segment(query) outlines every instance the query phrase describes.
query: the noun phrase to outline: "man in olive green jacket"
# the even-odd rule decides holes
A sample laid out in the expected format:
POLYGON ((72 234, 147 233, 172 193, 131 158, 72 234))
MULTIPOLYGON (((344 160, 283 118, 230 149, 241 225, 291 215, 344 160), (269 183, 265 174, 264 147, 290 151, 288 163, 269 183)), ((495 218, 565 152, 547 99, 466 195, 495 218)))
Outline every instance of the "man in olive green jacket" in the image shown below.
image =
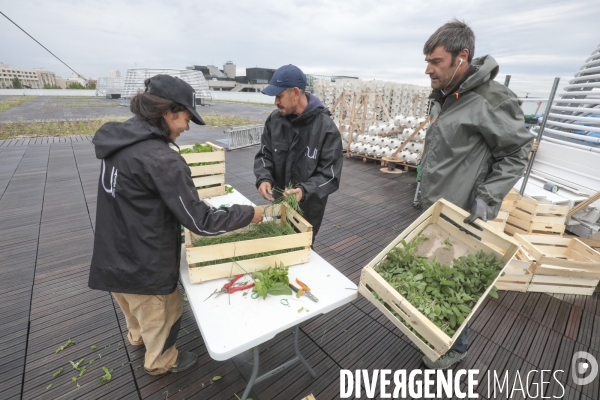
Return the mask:
MULTIPOLYGON (((524 127, 524 116, 514 93, 505 86, 494 81, 499 69, 497 62, 489 55, 473 59, 475 38, 471 29, 462 22, 455 20, 442 26, 429 38, 424 47, 427 65, 426 73, 431 77, 432 95, 431 124, 427 134, 421 164, 421 204, 425 210, 442 197, 471 213, 465 222, 470 223, 478 218, 484 221, 495 218, 506 195, 521 177, 527 164, 533 138, 524 127)), ((423 360, 428 368, 446 369, 463 359, 468 349, 467 336, 468 328, 465 328, 450 351, 434 363, 425 356, 423 360)))

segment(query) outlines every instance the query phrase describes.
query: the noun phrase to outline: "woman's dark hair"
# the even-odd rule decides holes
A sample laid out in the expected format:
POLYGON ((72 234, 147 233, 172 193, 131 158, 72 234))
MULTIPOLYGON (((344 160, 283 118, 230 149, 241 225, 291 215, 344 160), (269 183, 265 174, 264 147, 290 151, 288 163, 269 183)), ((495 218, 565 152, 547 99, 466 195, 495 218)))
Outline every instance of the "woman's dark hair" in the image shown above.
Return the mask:
MULTIPOLYGON (((130 111, 140 119, 157 128, 166 135, 165 136, 164 140, 169 142, 169 128, 163 116, 169 110, 176 114, 187 109, 185 106, 167 99, 145 92, 136 94, 131 100, 130 105, 130 111)), ((149 86, 150 80, 146 79, 144 83, 147 88, 149 86)))

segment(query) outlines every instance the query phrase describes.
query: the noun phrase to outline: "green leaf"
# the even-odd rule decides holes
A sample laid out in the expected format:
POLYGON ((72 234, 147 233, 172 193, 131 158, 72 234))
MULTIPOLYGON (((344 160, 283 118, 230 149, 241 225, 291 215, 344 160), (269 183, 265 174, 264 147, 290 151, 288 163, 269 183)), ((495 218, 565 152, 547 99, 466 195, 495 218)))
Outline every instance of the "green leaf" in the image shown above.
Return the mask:
POLYGON ((275 296, 280 295, 292 295, 293 293, 291 289, 287 284, 281 282, 277 282, 272 285, 272 287, 268 289, 268 294, 275 296))
POLYGON ((46 388, 46 390, 49 390, 53 385, 54 384, 49 384, 46 388))
POLYGON ((455 306, 452 306, 451 309, 456 317, 460 319, 461 318, 463 318, 463 316, 459 309, 455 306))
POLYGON ((213 376, 211 379, 211 384, 221 379, 221 376, 213 376))
POLYGON ((463 313, 468 314, 471 312, 471 308, 468 307, 462 304, 458 304, 460 305, 457 305, 458 309, 462 311, 463 313))
POLYGON ((110 372, 106 367, 102 367, 103 370, 105 374, 100 378, 100 384, 103 384, 107 382, 112 379, 112 374, 111 376, 112 369, 110 372))
POLYGON ((58 369, 53 375, 54 378, 58 377, 63 371, 63 368, 62 367, 58 369))
POLYGON ((298 313, 301 313, 303 311, 304 307, 300 307, 302 308, 298 309, 298 313))
POLYGON ((83 358, 78 361, 79 362, 74 363, 73 361, 69 361, 72 366, 75 370, 79 370, 79 366, 84 360, 84 358, 83 358))
POLYGON ((498 297, 497 289, 494 285, 490 291, 489 290, 489 295, 493 298, 497 299, 498 297))
POLYGON ((98 347, 96 345, 92 345, 90 348, 93 350, 94 350, 98 347))
POLYGON ((456 326, 456 316, 453 314, 452 313, 449 317, 449 321, 450 327, 454 329, 456 326))
POLYGON ((68 341, 64 344, 60 346, 60 347, 56 349, 55 354, 56 354, 63 350, 67 347, 71 345, 77 344, 75 343, 77 342, 70 340, 72 339, 68 339, 68 341))

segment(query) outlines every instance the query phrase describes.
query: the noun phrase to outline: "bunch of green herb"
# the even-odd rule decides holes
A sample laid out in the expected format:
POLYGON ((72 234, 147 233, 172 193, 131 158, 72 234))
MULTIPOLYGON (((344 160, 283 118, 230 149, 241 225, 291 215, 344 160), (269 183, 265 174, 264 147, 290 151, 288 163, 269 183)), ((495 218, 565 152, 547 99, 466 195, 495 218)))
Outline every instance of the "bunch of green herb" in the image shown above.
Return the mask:
POLYGON ((268 294, 275 296, 280 295, 291 295, 292 291, 289 286, 288 267, 285 267, 281 261, 279 266, 270 267, 266 270, 254 272, 252 276, 255 281, 255 286, 252 291, 255 292, 265 300, 268 294))
MULTIPOLYGON (((288 235, 296 233, 291 225, 272 220, 263 222, 258 224, 254 224, 229 234, 217 236, 204 237, 191 243, 196 247, 200 247, 228 243, 288 235)), ((236 257, 205 262, 196 264, 196 267, 202 267, 208 265, 230 262, 240 261, 248 259, 269 256, 298 250, 302 248, 288 249, 236 257)))
MULTIPOLYGON (((213 152, 213 147, 209 145, 206 145, 196 142, 193 146, 192 148, 187 148, 179 150, 179 154, 187 154, 200 153, 213 152)), ((201 163, 197 163, 187 164, 191 167, 206 165, 216 164, 218 162, 203 162, 201 163)))
MULTIPOLYGON (((416 253, 417 246, 427 239, 421 236, 409 243, 402 241, 402 245, 391 250, 375 269, 387 282, 425 316, 448 335, 453 336, 456 330, 470 313, 480 297, 499 274, 502 264, 496 260, 494 254, 487 255, 481 251, 474 255, 468 255, 457 258, 453 262, 453 266, 442 264, 435 259, 429 263, 427 258, 416 253)), ((491 297, 497 297, 495 286, 490 292, 491 297)))
POLYGON ((282 195, 276 199, 274 203, 279 204, 284 204, 291 209, 302 215, 303 213, 301 209, 296 194, 290 195, 284 195, 284 191, 291 189, 296 189, 291 182, 284 189, 276 188, 274 190, 282 195))

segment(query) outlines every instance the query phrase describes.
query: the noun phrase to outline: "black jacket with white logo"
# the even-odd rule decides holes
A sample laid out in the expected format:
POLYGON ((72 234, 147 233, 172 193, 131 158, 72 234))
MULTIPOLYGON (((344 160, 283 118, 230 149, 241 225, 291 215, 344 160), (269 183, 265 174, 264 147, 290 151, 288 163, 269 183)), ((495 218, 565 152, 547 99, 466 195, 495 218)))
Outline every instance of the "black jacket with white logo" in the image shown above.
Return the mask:
POLYGON ((98 190, 94 248, 90 270, 89 288, 114 292, 153 295, 171 294, 175 289, 178 281, 181 246, 180 223, 198 235, 214 235, 244 227, 251 222, 254 212, 252 207, 237 205, 227 208, 213 209, 200 200, 192 180, 190 170, 181 156, 163 140, 164 136, 159 130, 135 117, 123 123, 110 122, 103 125, 94 136, 93 141, 97 158, 102 160, 98 190))
MULTIPOLYGON (((295 187, 302 187, 304 194, 300 206, 307 221, 313 225, 313 241, 320 227, 329 195, 339 189, 343 160, 343 154, 341 136, 327 109, 316 96, 308 94, 308 105, 302 114, 294 118, 282 116, 279 110, 275 110, 267 119, 261 141, 261 147, 255 157, 254 166, 257 188, 263 180, 270 182, 274 188, 284 189, 290 182, 295 187)), ((273 194, 276 199, 280 194, 274 191, 273 194)))

